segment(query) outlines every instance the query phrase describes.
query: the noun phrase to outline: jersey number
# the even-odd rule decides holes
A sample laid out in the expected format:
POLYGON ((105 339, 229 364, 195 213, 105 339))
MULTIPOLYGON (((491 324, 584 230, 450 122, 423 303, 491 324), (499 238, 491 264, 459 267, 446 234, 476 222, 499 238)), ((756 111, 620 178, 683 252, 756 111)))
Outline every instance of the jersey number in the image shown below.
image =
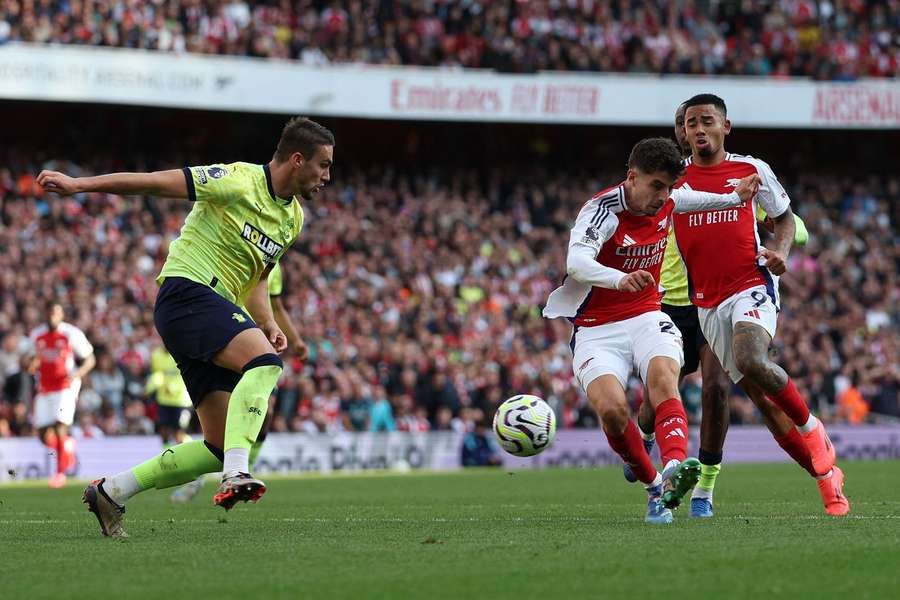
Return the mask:
POLYGON ((753 306, 753 308, 757 308, 763 305, 767 301, 767 296, 761 292, 757 291, 751 292, 751 297, 757 302, 753 306))
POLYGON ((674 323, 670 321, 660 321, 659 324, 662 333, 667 333, 675 335, 675 332, 673 331, 674 323))

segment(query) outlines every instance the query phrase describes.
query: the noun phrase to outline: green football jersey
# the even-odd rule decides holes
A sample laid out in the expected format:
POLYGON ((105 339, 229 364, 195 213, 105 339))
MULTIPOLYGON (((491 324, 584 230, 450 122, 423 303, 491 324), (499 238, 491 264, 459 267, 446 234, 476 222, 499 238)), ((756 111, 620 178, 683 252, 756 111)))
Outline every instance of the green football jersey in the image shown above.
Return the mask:
POLYGON ((665 291, 662 302, 671 306, 690 306, 691 302, 689 297, 687 273, 677 246, 674 228, 670 226, 660 277, 660 285, 665 291))
POLYGON ((268 286, 268 295, 271 297, 276 297, 282 295, 283 291, 283 283, 282 270, 279 263, 276 263, 268 276, 267 282, 268 286))
POLYGON ((300 233, 305 218, 298 200, 277 198, 273 190, 268 166, 237 162, 230 164, 222 164, 184 168, 189 196, 194 205, 183 225, 179 236, 170 246, 166 261, 157 279, 160 284, 166 277, 178 276, 209 286, 226 299, 241 307, 267 266, 276 263, 300 233))

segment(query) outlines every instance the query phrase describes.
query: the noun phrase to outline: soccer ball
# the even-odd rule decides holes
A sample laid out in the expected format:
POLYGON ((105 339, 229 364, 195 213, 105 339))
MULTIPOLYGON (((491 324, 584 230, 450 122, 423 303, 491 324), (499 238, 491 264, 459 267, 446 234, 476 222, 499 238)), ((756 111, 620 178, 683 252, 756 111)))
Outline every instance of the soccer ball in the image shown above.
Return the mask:
POLYGON ((493 420, 493 431, 501 447, 507 452, 515 456, 526 457, 537 455, 550 446, 554 439, 556 428, 554 411, 543 399, 533 395, 517 395, 506 400, 498 408, 493 420))

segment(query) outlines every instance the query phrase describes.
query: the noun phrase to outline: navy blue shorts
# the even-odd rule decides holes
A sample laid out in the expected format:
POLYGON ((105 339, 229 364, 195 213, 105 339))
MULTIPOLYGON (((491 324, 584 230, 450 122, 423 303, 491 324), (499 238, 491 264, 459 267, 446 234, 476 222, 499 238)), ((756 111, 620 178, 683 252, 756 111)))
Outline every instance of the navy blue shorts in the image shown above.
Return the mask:
POLYGON ((697 370, 700 361, 699 350, 708 343, 700 327, 697 307, 693 305, 681 306, 675 306, 662 303, 661 310, 670 317, 682 334, 684 354, 684 364, 681 370, 682 375, 690 374, 697 370))
POLYGON ((167 427, 174 430, 187 431, 191 418, 191 411, 187 408, 174 406, 158 405, 157 416, 157 424, 161 427, 167 427))
POLYGON ((160 288, 154 310, 155 325, 167 349, 176 361, 194 406, 198 406, 204 396, 213 391, 232 391, 242 375, 214 364, 210 360, 242 331, 256 327, 255 323, 245 311, 216 293, 211 287, 180 277, 167 277, 160 288))

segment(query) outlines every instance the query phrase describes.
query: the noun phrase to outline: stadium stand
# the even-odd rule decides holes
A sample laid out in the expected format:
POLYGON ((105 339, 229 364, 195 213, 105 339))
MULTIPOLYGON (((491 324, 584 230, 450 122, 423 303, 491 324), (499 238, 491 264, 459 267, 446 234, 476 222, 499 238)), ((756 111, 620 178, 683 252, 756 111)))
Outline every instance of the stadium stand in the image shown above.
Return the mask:
MULTIPOLYGON (((286 302, 312 352, 305 365, 290 359, 279 389, 275 430, 403 429, 460 428, 473 424, 511 393, 540 393, 559 411, 561 427, 595 426, 594 418, 572 383, 566 324, 540 318, 539 308, 564 273, 565 244, 573 208, 621 173, 576 173, 529 166, 482 171, 448 166, 423 171, 340 165, 335 183, 306 208, 309 225, 285 261, 286 302)), ((152 328, 152 305, 165 245, 175 237, 188 207, 180 201, 87 194, 64 200, 46 196, 33 179, 44 166, 89 173, 118 164, 115 157, 84 153, 79 164, 35 163, 9 157, 0 172, 0 247, 0 380, 0 435, 30 435, 31 378, 20 371, 26 334, 41 319, 39 298, 49 290, 66 301, 71 321, 83 329, 98 348, 100 367, 89 376, 80 400, 78 423, 85 435, 152 432, 152 408, 142 393, 150 351, 158 341, 152 328)), ((782 170, 778 171, 813 238, 807 249, 794 249, 782 288, 784 308, 775 350, 820 414, 828 420, 863 421, 877 414, 900 416, 900 326, 898 221, 900 217, 900 178, 894 175, 863 177, 782 170)), ((735 422, 756 422, 757 416, 737 394, 731 403, 735 422)))
POLYGON ((664 2, 660 0, 580 1, 486 1, 482 0, 350 1, 158 0, 143 2, 120 0, 6 0, 0 4, 0 43, 11 41, 138 48, 175 52, 255 56, 298 60, 307 64, 349 63, 390 64, 494 69, 502 72, 579 71, 745 75, 772 77, 808 77, 820 80, 853 80, 864 77, 897 77, 900 67, 900 3, 888 0, 833 2, 829 0, 773 0, 664 2))

